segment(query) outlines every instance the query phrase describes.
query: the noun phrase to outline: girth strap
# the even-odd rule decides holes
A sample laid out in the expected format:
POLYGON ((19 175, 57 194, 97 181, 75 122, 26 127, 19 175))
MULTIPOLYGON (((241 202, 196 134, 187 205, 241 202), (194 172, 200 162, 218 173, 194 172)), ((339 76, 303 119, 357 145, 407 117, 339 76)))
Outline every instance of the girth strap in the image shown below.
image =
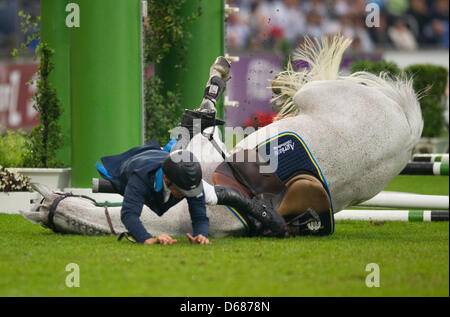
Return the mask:
POLYGON ((112 234, 117 235, 117 234, 114 229, 113 226, 108 210, 107 206, 105 204, 104 208, 105 214, 107 221, 108 224, 112 234))

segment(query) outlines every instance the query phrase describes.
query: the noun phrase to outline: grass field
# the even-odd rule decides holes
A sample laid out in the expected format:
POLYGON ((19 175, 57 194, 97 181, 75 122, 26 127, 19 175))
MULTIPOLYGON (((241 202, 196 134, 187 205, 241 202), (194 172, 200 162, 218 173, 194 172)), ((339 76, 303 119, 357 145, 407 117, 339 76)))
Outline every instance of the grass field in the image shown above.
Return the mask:
MULTIPOLYGON (((449 223, 413 223, 387 222, 381 223, 346 221, 337 223, 335 234, 329 237, 301 237, 286 239, 258 238, 238 238, 212 239, 213 244, 209 246, 190 245, 186 238, 180 238, 178 243, 169 247, 136 245, 123 241, 118 243, 114 237, 89 237, 57 234, 30 223, 18 215, 0 215, 0 296, 214 296, 289 296, 449 296, 449 223), (67 288, 65 282, 68 273, 65 269, 68 263, 77 263, 80 270, 80 288, 67 288), (368 263, 378 263, 380 270, 380 287, 368 288, 365 283, 368 273, 365 269, 368 263)), ((447 195, 449 191, 448 177, 431 177, 398 176, 385 190, 447 195)))

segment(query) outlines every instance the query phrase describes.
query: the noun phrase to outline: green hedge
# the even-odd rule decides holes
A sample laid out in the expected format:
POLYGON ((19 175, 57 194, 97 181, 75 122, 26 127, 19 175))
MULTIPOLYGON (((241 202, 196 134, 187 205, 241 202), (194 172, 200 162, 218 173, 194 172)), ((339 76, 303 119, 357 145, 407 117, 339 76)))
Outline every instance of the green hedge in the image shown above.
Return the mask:
POLYGON ((433 65, 412 65, 404 69, 405 73, 414 80, 414 88, 416 92, 423 92, 426 94, 420 100, 421 107, 424 120, 424 124, 423 137, 438 137, 443 132, 445 125, 445 120, 443 114, 445 110, 445 99, 444 95, 448 77, 448 70, 444 67, 433 65))
POLYGON ((29 148, 29 142, 27 138, 27 134, 22 131, 13 131, 9 130, 3 137, 0 133, 0 166, 9 167, 24 167, 25 161, 27 160, 29 153, 28 146, 29 148))
MULTIPOLYGON (((192 34, 187 29, 202 13, 202 0, 197 0, 197 10, 189 15, 180 14, 183 7, 187 2, 192 0, 148 0, 148 20, 145 22, 149 25, 145 30, 144 43, 144 58, 146 66, 152 65, 156 68, 159 63, 166 57, 169 52, 175 52, 178 58, 177 63, 173 68, 180 69, 184 69, 185 59, 192 34)), ((181 93, 180 86, 172 91, 167 90, 163 81, 157 74, 153 74, 145 83, 145 140, 156 139, 163 147, 170 139, 170 135, 169 131, 177 125, 180 119, 180 115, 184 110, 181 100, 181 93)))
POLYGON ((146 141, 153 138, 157 140, 162 147, 170 140, 170 135, 169 130, 175 127, 179 121, 179 116, 176 115, 176 109, 181 108, 180 97, 178 92, 164 91, 162 80, 158 77, 155 76, 147 80, 145 84, 146 88, 145 91, 145 131, 146 141))
POLYGON ((423 137, 438 137, 443 133, 445 126, 444 112, 445 110, 445 101, 444 94, 448 78, 448 70, 440 66, 424 64, 412 65, 402 70, 396 63, 383 61, 370 61, 365 60, 353 62, 350 66, 351 73, 361 71, 366 71, 378 75, 382 72, 386 72, 393 77, 400 75, 404 73, 408 77, 413 79, 414 90, 419 94, 425 93, 423 97, 419 100, 421 106, 422 114, 424 121, 424 128, 422 134, 423 137))
MULTIPOLYGON (((40 15, 33 20, 30 14, 19 11, 18 15, 21 19, 21 30, 24 34, 28 34, 25 41, 21 45, 21 50, 25 50, 32 41, 40 42, 34 53, 35 57, 39 57, 39 68, 36 83, 31 78, 28 84, 35 84, 37 89, 32 98, 34 102, 33 107, 39 114, 39 124, 33 128, 28 135, 21 132, 8 132, 0 147, 0 164, 4 164, 7 167, 28 167, 47 168, 64 167, 63 163, 56 159, 56 154, 63 145, 64 141, 64 136, 60 124, 59 119, 63 112, 60 99, 58 99, 56 89, 50 82, 49 77, 55 66, 53 59, 54 51, 47 43, 42 41, 40 31, 40 15)), ((19 50, 14 48, 10 55, 16 58, 19 56, 19 50)))
POLYGON ((350 65, 350 69, 351 73, 362 71, 366 71, 378 75, 382 72, 386 72, 392 76, 396 76, 400 75, 402 71, 395 62, 380 61, 376 61, 362 60, 360 61, 355 61, 350 65))

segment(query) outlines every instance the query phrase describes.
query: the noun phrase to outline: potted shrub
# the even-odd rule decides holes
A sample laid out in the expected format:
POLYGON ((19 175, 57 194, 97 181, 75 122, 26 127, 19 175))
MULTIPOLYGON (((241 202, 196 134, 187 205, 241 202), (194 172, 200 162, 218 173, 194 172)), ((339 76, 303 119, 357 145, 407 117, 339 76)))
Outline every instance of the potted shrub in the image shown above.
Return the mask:
POLYGON ((29 178, 18 173, 11 172, 0 165, 0 213, 17 213, 21 210, 25 211, 29 211, 33 200, 40 196, 36 193, 32 193, 29 184, 30 180, 29 178))
POLYGON ((26 157, 29 155, 28 144, 28 137, 26 132, 21 130, 7 130, 5 135, 3 137, 0 133, 0 165, 4 167, 21 167, 25 166, 26 157))
MULTIPOLYGON (((21 25, 23 33, 28 34, 25 42, 21 44, 21 49, 26 49, 31 42, 36 40, 40 43, 36 49, 35 56, 39 56, 40 60, 39 70, 37 74, 37 91, 33 97, 34 103, 33 108, 39 112, 39 124, 32 129, 30 133, 26 135, 21 132, 9 132, 6 136, 9 142, 3 142, 3 151, 12 151, 16 153, 13 160, 6 160, 3 164, 11 172, 16 173, 20 173, 30 178, 32 182, 37 182, 45 184, 52 188, 56 188, 63 189, 70 186, 70 168, 63 168, 63 164, 56 159, 56 152, 63 144, 63 136, 61 128, 58 121, 62 113, 61 105, 60 101, 57 97, 56 90, 51 84, 49 76, 54 67, 54 63, 52 61, 53 51, 47 43, 41 41, 39 29, 40 17, 36 17, 36 21, 32 21, 31 16, 20 11, 19 15, 22 19, 21 25)), ((12 53, 14 57, 18 56, 19 50, 14 49, 12 53)), ((0 156, 0 163, 2 159, 2 156, 0 156)), ((5 158, 9 155, 4 154, 5 158)))
POLYGON ((11 172, 15 173, 19 173, 32 179, 32 181, 42 183, 54 188, 58 188, 62 189, 70 186, 70 169, 66 168, 34 168, 32 163, 31 152, 31 140, 29 136, 26 132, 20 130, 16 131, 8 130, 3 138, 0 134, 0 165, 6 168, 11 172))
POLYGON ((70 168, 63 168, 63 164, 56 159, 56 153, 63 143, 63 136, 58 120, 62 113, 60 101, 57 97, 56 90, 51 84, 49 80, 49 75, 54 67, 54 63, 50 61, 54 51, 49 47, 47 43, 43 43, 39 45, 37 50, 40 55, 40 64, 37 79, 37 90, 33 98, 35 102, 33 106, 39 113, 39 124, 32 129, 25 142, 28 153, 23 156, 22 164, 14 166, 8 165, 10 171, 17 172, 29 177, 34 182, 44 183, 52 188, 57 188, 62 189, 70 187, 70 168))

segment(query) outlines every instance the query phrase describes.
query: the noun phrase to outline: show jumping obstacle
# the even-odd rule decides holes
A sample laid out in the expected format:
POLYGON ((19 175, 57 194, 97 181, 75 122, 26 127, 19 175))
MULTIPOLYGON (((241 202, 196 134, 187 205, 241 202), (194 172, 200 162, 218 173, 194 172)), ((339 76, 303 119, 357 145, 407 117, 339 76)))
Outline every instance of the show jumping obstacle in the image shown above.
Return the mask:
POLYGON ((426 195, 406 193, 395 192, 391 192, 383 191, 371 199, 370 199, 357 205, 362 206, 368 207, 401 208, 407 208, 430 209, 449 209, 449 196, 431 195, 426 195))
POLYGON ((449 163, 441 163, 423 162, 419 162, 415 161, 413 162, 409 162, 405 168, 400 174, 405 175, 426 175, 445 176, 449 176, 449 163))
POLYGON ((431 154, 417 154, 413 155, 413 157, 412 161, 417 162, 429 162, 433 163, 436 162, 445 163, 449 163, 449 154, 447 153, 437 154, 439 153, 433 153, 431 154))
POLYGON ((345 209, 336 214, 335 215, 335 220, 354 220, 377 221, 416 221, 420 222, 439 221, 449 221, 449 210, 419 210, 415 209, 409 210, 353 210, 345 209))

